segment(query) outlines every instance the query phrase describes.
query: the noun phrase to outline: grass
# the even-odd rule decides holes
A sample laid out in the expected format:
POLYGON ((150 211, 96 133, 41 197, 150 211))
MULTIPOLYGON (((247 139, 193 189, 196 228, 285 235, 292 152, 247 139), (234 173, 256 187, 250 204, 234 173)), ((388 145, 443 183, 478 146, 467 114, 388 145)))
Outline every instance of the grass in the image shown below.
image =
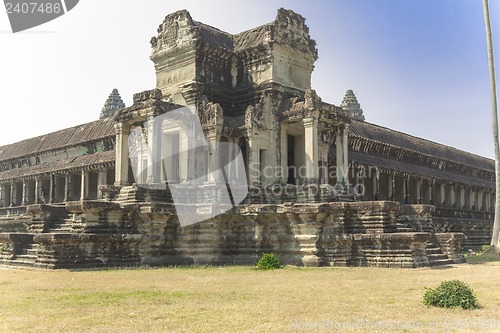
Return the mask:
POLYGON ((304 332, 337 331, 338 326, 317 326, 322 325, 350 325, 351 331, 371 333, 380 321, 384 332, 390 327, 399 332, 475 332, 500 332, 500 261, 474 265, 466 264, 433 269, 425 268, 412 270, 365 268, 305 268, 289 267, 279 270, 263 271, 250 267, 215 267, 82 271, 0 270, 0 331, 17 332, 272 332, 304 332), (460 279, 470 285, 477 295, 481 309, 475 310, 446 309, 427 307, 421 303, 426 287, 436 287, 442 280, 460 279), (497 325, 496 329, 478 330, 479 325, 497 325))

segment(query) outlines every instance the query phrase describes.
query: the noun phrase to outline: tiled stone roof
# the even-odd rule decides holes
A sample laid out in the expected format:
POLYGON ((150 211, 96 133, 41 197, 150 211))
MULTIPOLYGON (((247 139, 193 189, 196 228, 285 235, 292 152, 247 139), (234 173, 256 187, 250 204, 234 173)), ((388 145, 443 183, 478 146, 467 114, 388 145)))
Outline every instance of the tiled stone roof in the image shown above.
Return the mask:
POLYGON ((468 166, 484 170, 494 170, 494 161, 490 159, 441 144, 403 133, 377 125, 353 120, 350 126, 350 136, 357 136, 389 145, 436 157, 468 166))
POLYGON ((48 151, 55 150, 78 145, 87 142, 103 139, 109 137, 114 137, 115 133, 114 126, 114 121, 111 117, 96 121, 65 129, 55 132, 32 138, 0 147, 0 161, 5 161, 48 151))
POLYGON ((85 167, 89 167, 110 166, 114 165, 115 157, 115 150, 111 151, 107 151, 88 155, 79 156, 74 158, 56 161, 28 167, 18 168, 2 172, 0 172, 0 181, 32 176, 37 175, 49 174, 54 172, 73 171, 78 171, 85 167))

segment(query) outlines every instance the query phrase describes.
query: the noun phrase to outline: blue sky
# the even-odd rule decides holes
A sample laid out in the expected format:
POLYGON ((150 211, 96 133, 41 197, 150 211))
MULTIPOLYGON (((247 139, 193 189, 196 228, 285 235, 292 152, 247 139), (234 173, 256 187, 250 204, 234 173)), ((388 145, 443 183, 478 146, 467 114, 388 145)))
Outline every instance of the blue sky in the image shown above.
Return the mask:
MULTIPOLYGON (((82 0, 71 12, 60 18, 24 33, 12 34, 6 13, 0 13, 0 95, 2 110, 1 145, 98 119, 101 108, 112 89, 118 88, 126 104, 130 106, 133 93, 154 88, 155 80, 153 65, 149 58, 150 48, 149 41, 166 14, 179 9, 189 9, 194 19, 234 34, 271 21, 280 7, 291 9, 305 16, 312 36, 318 43, 319 55, 313 75, 312 85, 324 101, 339 105, 347 89, 353 89, 364 111, 367 121, 488 157, 493 157, 490 101, 485 36, 481 0, 410 0, 244 1, 154 1, 82 0)), ((500 6, 498 1, 490 1, 495 47, 500 51, 500 6)))

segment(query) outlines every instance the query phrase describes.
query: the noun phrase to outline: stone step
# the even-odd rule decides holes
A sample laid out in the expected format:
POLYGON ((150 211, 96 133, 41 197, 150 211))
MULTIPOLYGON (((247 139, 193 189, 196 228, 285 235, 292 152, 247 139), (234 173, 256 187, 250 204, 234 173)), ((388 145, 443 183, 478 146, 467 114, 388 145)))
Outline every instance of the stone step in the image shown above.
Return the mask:
POLYGON ((435 266, 446 265, 453 264, 453 260, 451 259, 438 259, 434 260, 430 258, 429 257, 429 261, 431 266, 435 266))
POLYGON ((28 262, 35 263, 36 259, 37 259, 37 255, 21 254, 17 255, 16 255, 14 260, 12 261, 17 261, 28 262))
POLYGON ((428 260, 435 260, 448 259, 448 256, 444 254, 429 254, 426 256, 430 259, 428 260))
POLYGON ((429 247, 429 245, 426 249, 427 254, 443 254, 442 250, 439 248, 433 247, 429 247))
POLYGON ((51 226, 48 231, 50 233, 59 232, 57 233, 64 232, 62 233, 71 232, 73 228, 73 223, 71 222, 64 221, 62 222, 57 222, 51 225, 51 226))
POLYGON ((19 267, 27 268, 28 267, 34 267, 36 263, 35 262, 34 260, 14 259, 16 260, 10 260, 6 263, 8 266, 19 267))

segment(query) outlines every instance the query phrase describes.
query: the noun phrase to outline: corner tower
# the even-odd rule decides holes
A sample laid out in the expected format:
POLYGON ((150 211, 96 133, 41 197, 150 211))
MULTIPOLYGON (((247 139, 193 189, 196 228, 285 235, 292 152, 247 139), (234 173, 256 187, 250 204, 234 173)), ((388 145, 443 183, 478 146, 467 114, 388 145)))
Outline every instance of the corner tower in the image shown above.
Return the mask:
POLYGON ((169 96, 177 103, 193 103, 203 95, 207 96, 210 101, 218 103, 226 110, 233 114, 232 109, 241 101, 243 94, 246 100, 254 100, 247 94, 252 91, 258 94, 265 84, 273 83, 292 90, 296 93, 302 94, 311 87, 311 76, 317 56, 316 43, 310 36, 304 17, 284 8, 278 10, 276 19, 272 22, 244 32, 234 35, 193 20, 189 12, 184 10, 168 15, 158 29, 158 34, 151 39, 152 52, 150 57, 155 66, 157 87, 165 96, 169 96), (182 95, 181 101, 176 96, 182 95))

